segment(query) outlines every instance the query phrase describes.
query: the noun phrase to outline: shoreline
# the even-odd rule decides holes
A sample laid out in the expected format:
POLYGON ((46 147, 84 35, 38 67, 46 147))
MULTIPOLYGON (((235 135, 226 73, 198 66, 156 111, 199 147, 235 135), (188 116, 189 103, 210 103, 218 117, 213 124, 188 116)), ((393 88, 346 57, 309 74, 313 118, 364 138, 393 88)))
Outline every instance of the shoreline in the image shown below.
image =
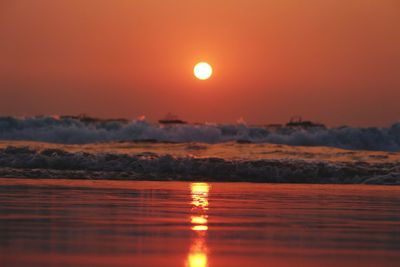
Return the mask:
POLYGON ((3 142, 0 147, 0 177, 15 178, 49 178, 53 179, 66 178, 75 179, 167 181, 241 182, 274 183, 327 184, 375 184, 400 185, 400 153, 382 152, 354 151, 322 147, 297 147, 267 144, 262 145, 229 143, 210 145, 194 143, 180 144, 119 143, 93 144, 80 146, 62 145, 28 142, 3 142))
POLYGON ((360 177, 343 179, 331 178, 320 178, 316 180, 297 178, 286 179, 256 178, 236 178, 228 177, 224 178, 220 177, 211 177, 196 175, 191 176, 179 174, 145 173, 115 171, 109 172, 95 171, 73 170, 38 169, 0 168, 0 179, 6 179, 10 178, 15 179, 55 179, 82 180, 127 181, 153 181, 176 182, 204 182, 237 183, 251 183, 274 184, 322 184, 345 185, 358 185, 362 184, 369 185, 381 185, 400 186, 400 181, 399 177, 383 176, 360 177))

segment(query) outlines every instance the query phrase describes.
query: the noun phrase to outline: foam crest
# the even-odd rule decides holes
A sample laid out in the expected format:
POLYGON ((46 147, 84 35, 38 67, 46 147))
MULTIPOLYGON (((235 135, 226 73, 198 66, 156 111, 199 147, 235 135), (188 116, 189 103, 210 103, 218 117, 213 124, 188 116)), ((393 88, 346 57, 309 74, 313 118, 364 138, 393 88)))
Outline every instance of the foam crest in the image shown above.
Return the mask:
POLYGON ((304 128, 286 127, 275 129, 270 129, 259 126, 248 126, 244 124, 206 124, 198 125, 190 124, 162 125, 150 123, 142 120, 129 121, 121 120, 103 120, 87 118, 67 117, 58 118, 52 117, 29 117, 25 118, 7 117, 0 117, 0 140, 26 140, 65 144, 82 144, 112 141, 123 141, 150 140, 164 142, 187 142, 220 143, 230 141, 283 144, 298 146, 327 146, 350 149, 394 151, 400 150, 400 123, 396 123, 389 127, 380 128, 376 127, 364 128, 347 127, 333 128, 304 128))

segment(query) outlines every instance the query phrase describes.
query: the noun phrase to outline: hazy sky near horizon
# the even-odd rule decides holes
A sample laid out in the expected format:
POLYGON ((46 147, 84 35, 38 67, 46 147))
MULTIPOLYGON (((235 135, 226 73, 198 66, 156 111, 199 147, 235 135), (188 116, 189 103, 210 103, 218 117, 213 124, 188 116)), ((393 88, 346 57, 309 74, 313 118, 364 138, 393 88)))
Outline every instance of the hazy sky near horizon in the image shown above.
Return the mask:
POLYGON ((268 123, 285 122, 293 115, 301 115, 305 118, 333 125, 347 124, 364 126, 375 125, 387 125, 400 119, 400 0, 243 0, 112 0, 0 0, 0 115, 78 114, 85 113, 93 116, 134 118, 143 114, 154 121, 170 111, 189 121, 234 122, 241 116, 250 123, 268 123), (192 69, 197 61, 208 61, 214 68, 214 75, 210 80, 200 81, 193 78, 192 69))

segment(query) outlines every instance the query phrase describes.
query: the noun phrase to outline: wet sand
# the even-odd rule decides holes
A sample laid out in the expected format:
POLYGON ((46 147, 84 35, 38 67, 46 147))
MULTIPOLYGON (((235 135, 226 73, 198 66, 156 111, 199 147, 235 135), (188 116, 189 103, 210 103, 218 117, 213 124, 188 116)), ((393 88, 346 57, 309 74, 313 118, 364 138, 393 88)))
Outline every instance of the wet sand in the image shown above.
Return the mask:
POLYGON ((347 185, 305 185, 291 184, 281 185, 237 183, 140 182, 121 181, 2 179, 0 183, 0 266, 188 266, 192 267, 243 266, 398 266, 400 259, 400 188, 387 186, 347 185))

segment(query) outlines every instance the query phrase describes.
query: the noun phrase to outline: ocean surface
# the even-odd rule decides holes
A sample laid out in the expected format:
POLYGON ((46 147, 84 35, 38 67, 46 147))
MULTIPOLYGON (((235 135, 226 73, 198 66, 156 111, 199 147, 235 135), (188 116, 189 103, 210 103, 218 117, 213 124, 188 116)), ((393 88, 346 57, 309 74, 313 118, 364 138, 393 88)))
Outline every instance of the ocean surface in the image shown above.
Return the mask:
POLYGON ((30 141, 8 141, 0 141, 0 177, 19 178, 66 178, 89 179, 198 181, 223 181, 277 183, 364 184, 384 184, 389 185, 400 184, 400 152, 353 150, 328 147, 306 146, 293 146, 264 143, 228 142, 211 144, 191 142, 187 143, 149 142, 142 141, 93 143, 89 144, 59 144, 30 141))
POLYGON ((243 142, 281 144, 295 146, 325 146, 355 150, 400 151, 400 121, 386 127, 367 127, 363 128, 347 126, 343 126, 330 128, 322 126, 314 127, 309 127, 281 125, 248 125, 243 121, 233 124, 204 123, 198 124, 162 124, 152 123, 142 119, 128 121, 123 119, 101 119, 82 116, 48 116, 26 117, 8 117, 0 116, 0 140, 11 140, 34 141, 63 144, 88 144, 102 142, 131 141, 138 141, 149 140, 161 142, 185 143, 192 142, 214 144, 236 141, 243 142))
POLYGON ((22 179, 0 178, 0 267, 38 266, 115 266, 172 266, 176 267, 261 266, 400 266, 400 187, 363 185, 310 185, 288 184, 162 182, 91 180, 68 180, 22 179))
POLYGON ((200 123, 163 124, 147 122, 144 118, 135 120, 93 118, 85 116, 59 116, 7 117, 0 117, 0 177, 19 178, 64 178, 87 179, 128 180, 151 180, 239 182, 331 184, 365 184, 400 185, 400 121, 386 127, 371 127, 363 128, 347 126, 331 127, 312 123, 276 125, 249 125, 242 121, 235 124, 200 123))

